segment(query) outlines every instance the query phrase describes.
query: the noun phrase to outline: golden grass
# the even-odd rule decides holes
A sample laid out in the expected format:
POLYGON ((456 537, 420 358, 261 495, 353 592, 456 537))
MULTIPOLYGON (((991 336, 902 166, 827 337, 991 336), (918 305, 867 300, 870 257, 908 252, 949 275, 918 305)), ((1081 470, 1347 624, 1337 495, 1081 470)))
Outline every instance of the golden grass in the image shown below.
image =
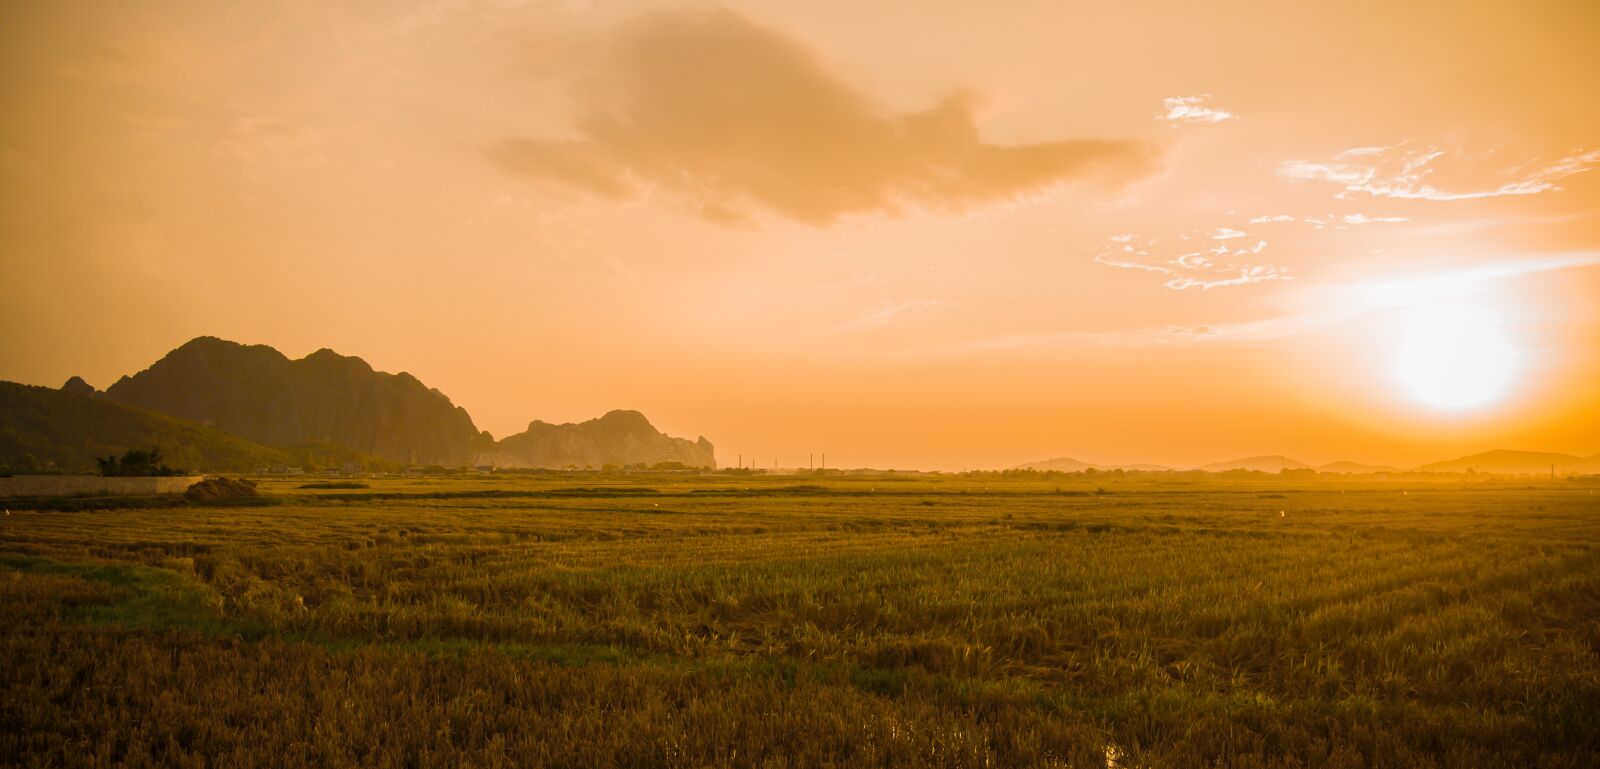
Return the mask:
POLYGON ((376 480, 357 494, 267 481, 262 492, 287 497, 279 507, 13 514, 0 526, 0 613, 5 665, 0 754, 43 765, 422 766, 1106 766, 1108 749, 1121 766, 1588 766, 1600 759, 1600 497, 1582 483, 1350 485, 1099 479, 1094 485, 985 477, 548 479, 502 477, 376 480))

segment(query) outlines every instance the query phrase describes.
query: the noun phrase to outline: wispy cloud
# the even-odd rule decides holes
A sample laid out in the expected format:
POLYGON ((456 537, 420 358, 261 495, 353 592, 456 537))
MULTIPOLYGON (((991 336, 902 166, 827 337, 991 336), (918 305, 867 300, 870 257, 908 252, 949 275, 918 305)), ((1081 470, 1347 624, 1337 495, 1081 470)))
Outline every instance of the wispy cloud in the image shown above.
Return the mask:
POLYGON ((1254 265, 1237 268, 1237 275, 1227 278, 1206 279, 1202 278, 1175 278, 1163 284, 1167 289, 1184 290, 1194 288, 1205 290, 1222 287, 1245 285, 1262 282, 1292 280, 1286 269, 1270 265, 1254 265))
POLYGON ((892 302, 881 305, 872 309, 860 316, 835 325, 835 331, 848 332, 888 324, 898 316, 909 311, 925 310, 946 305, 942 300, 927 300, 892 302))
POLYGON ((1162 274, 1170 274, 1173 270, 1160 265, 1122 259, 1107 253, 1094 255, 1093 261, 1102 264, 1122 269, 1126 269, 1151 272, 1162 274))
POLYGON ((1248 246, 1230 242, 1250 236, 1248 232, 1227 227, 1219 227, 1204 233, 1192 231, 1178 235, 1172 243, 1188 243, 1203 237, 1218 242, 1211 247, 1163 256, 1155 256, 1160 239, 1152 239, 1135 245, 1128 236, 1113 236, 1109 239, 1122 245, 1093 255, 1092 261, 1120 269, 1140 271, 1170 276, 1161 286, 1179 291, 1197 288, 1203 290, 1271 281, 1294 280, 1287 268, 1260 263, 1254 259, 1268 248, 1267 240, 1260 239, 1248 246))
POLYGON ((1165 98, 1164 105, 1166 112, 1161 118, 1171 123, 1215 123, 1238 118, 1229 111, 1207 105, 1211 98, 1209 94, 1165 98))
POLYGON ((1492 261, 1423 276, 1374 278, 1312 289, 1307 299, 1309 310, 1246 322, 1210 326, 1214 332, 1203 337, 1207 341, 1272 341, 1341 325, 1371 314, 1475 296, 1496 283, 1529 275, 1569 269, 1600 266, 1600 252, 1572 252, 1538 257, 1492 261))
POLYGON ((1399 223, 1409 221, 1408 217, 1393 216, 1383 217, 1369 217, 1360 213, 1356 213, 1343 216, 1342 221, 1347 224, 1357 225, 1373 223, 1399 223))
POLYGON ((1574 152, 1553 161, 1521 163, 1511 167, 1486 167, 1481 157, 1458 160, 1444 150, 1431 147, 1402 147, 1362 147, 1343 150, 1327 161, 1291 160, 1280 163, 1277 172, 1281 177, 1329 182, 1342 188, 1337 197, 1347 198, 1356 193, 1388 198, 1410 200, 1450 201, 1537 194, 1561 189, 1557 181, 1589 170, 1600 164, 1600 150, 1574 152))
POLYGON ((1588 251, 1488 262, 1420 277, 1375 278, 1312 289, 1305 304, 1312 309, 1234 323, 1182 325, 1115 331, 1070 330, 1037 334, 997 335, 909 353, 941 356, 1014 350, 1045 349, 1076 345, 1129 346, 1274 341, 1334 327, 1375 313, 1423 305, 1432 302, 1472 296, 1501 281, 1539 273, 1600 266, 1600 253, 1588 251))
POLYGON ((619 30, 576 97, 585 115, 578 125, 579 140, 510 137, 488 148, 488 156, 503 170, 523 178, 574 189, 605 199, 630 199, 652 191, 719 224, 749 226, 760 209, 820 227, 849 215, 896 214, 915 209, 957 214, 1041 197, 1068 183, 1089 183, 1114 188, 1153 172, 1158 152, 1152 144, 1136 140, 1082 139, 1006 145, 981 141, 975 118, 978 97, 958 92, 927 110, 896 114, 879 109, 869 97, 831 73, 802 44, 727 11, 652 14, 619 30))
POLYGON ((1467 219, 1442 222, 1425 226, 1418 231, 1422 235, 1457 235, 1484 229, 1559 224, 1596 218, 1600 213, 1589 211, 1574 211, 1566 213, 1485 217, 1477 216, 1467 219))

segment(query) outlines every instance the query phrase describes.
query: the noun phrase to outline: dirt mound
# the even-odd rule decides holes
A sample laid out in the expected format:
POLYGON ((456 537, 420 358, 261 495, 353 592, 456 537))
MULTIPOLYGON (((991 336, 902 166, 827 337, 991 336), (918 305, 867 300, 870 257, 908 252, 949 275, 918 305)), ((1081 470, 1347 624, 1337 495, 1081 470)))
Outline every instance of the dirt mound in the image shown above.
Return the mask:
POLYGON ((254 482, 243 479, 231 479, 221 476, 203 480, 190 487, 184 494, 189 501, 205 502, 254 497, 258 495, 254 482))

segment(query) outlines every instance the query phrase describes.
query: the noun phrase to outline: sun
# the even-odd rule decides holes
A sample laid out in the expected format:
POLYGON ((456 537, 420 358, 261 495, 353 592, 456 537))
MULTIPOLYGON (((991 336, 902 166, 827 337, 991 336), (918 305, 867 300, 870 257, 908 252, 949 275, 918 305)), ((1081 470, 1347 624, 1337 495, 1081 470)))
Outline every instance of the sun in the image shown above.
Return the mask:
POLYGON ((1465 411, 1484 408, 1504 398, 1520 367, 1519 354, 1508 335, 1504 319, 1497 311, 1485 305, 1458 303, 1416 308, 1403 318, 1398 330, 1396 372, 1400 384, 1411 399, 1430 408, 1447 411, 1465 411))

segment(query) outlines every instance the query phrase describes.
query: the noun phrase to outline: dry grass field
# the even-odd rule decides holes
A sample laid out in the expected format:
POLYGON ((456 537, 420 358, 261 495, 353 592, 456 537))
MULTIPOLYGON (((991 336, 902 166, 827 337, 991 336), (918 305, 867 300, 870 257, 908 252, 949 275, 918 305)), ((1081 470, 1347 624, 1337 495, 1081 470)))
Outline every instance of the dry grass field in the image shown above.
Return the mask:
POLYGON ((299 481, 263 481, 280 506, 41 512, 15 510, 0 523, 0 759, 17 766, 440 767, 1588 767, 1600 762, 1600 493, 1584 482, 1368 484, 909 476, 803 478, 662 476, 371 480, 371 489, 302 489, 299 481))

